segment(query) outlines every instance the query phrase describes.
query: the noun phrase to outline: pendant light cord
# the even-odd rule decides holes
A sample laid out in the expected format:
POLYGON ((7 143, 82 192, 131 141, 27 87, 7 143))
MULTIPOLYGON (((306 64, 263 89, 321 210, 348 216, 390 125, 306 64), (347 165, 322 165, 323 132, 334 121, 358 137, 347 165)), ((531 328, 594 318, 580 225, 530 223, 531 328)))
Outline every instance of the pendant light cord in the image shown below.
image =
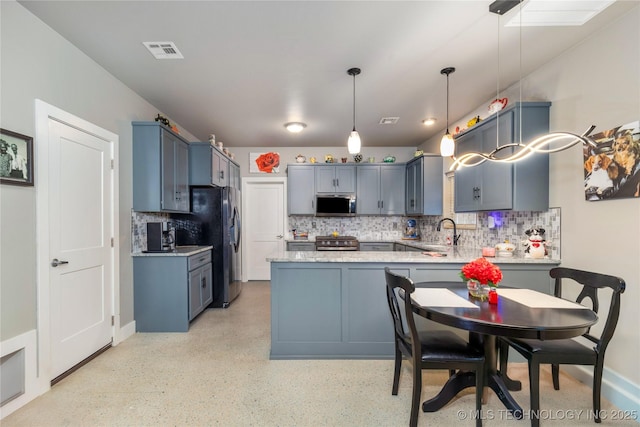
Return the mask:
POLYGON ((356 131, 356 94, 355 83, 356 75, 354 72, 353 77, 353 131, 356 131))
POLYGON ((449 134, 449 127, 448 129, 449 121, 449 76, 450 72, 448 72, 447 75, 447 96, 446 115, 446 124, 447 128, 446 130, 446 134, 449 134))
POLYGON ((522 2, 520 2, 519 7, 519 18, 520 22, 519 29, 519 80, 520 78, 519 91, 520 102, 519 113, 519 144, 522 144, 522 83, 522 2))

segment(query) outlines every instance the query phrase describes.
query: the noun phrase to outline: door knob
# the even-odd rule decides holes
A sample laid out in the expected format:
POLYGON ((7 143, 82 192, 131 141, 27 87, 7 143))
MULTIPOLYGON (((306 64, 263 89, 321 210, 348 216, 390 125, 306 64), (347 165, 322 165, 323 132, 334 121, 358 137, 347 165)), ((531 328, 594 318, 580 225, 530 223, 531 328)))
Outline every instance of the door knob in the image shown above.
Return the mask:
POLYGON ((283 235, 277 235, 276 238, 281 239, 283 238, 283 235))
POLYGON ((68 264, 68 261, 61 261, 56 258, 54 258, 51 263, 52 268, 53 267, 56 267, 60 265, 67 264, 68 264))

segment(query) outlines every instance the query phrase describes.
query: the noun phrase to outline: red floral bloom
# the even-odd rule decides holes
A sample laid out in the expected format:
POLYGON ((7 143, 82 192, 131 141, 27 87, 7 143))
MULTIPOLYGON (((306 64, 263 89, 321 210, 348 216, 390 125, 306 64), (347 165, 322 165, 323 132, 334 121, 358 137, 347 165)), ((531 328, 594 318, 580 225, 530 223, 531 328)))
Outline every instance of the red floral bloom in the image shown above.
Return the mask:
POLYGON ((273 173, 273 169, 279 167, 279 154, 275 152, 267 152, 269 153, 264 153, 259 156, 255 161, 260 172, 273 173))
POLYGON ((483 257, 475 260, 463 266, 461 271, 460 276, 465 282, 471 279, 476 280, 482 284, 487 284, 490 286, 497 286, 502 279, 502 273, 499 267, 493 264, 483 257))

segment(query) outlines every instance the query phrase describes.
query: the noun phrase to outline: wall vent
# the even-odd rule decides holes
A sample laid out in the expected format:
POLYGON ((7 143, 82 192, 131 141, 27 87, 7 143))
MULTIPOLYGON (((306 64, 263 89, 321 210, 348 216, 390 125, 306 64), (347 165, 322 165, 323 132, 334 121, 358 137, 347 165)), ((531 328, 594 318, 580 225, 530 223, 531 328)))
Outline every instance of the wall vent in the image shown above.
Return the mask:
POLYGON ((380 119, 379 124, 387 125, 396 124, 398 123, 399 117, 384 117, 380 119))
POLYGON ((143 42, 143 44, 150 52, 156 59, 184 59, 183 55, 180 52, 176 46, 173 42, 143 42))

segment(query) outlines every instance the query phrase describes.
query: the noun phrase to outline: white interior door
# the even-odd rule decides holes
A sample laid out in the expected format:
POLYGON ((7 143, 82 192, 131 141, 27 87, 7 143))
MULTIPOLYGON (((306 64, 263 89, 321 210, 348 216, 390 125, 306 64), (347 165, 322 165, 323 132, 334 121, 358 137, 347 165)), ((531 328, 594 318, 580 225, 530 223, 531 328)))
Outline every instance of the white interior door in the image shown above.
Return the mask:
POLYGON ((257 178, 243 181, 243 208, 244 226, 243 239, 245 243, 243 251, 243 271, 247 273, 245 280, 270 280, 270 263, 265 260, 268 256, 283 250, 285 242, 284 237, 286 228, 285 179, 261 179, 257 178))
POLYGON ((49 276, 51 359, 51 378, 55 378, 112 341, 112 271, 111 244, 113 217, 111 164, 113 143, 54 120, 49 120, 49 153, 48 189, 49 211, 49 276))

